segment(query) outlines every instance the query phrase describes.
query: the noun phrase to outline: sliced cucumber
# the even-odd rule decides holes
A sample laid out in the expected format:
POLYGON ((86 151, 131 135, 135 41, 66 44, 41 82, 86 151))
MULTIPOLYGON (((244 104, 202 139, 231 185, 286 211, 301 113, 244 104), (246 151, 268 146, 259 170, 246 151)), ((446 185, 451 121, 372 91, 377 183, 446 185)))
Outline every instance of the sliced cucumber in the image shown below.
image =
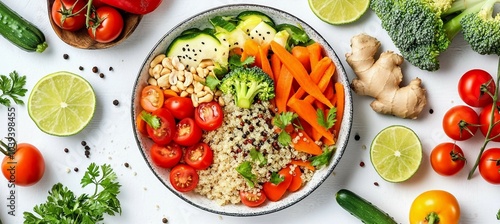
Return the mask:
POLYGON ((270 43, 274 38, 276 34, 276 30, 270 25, 267 23, 263 21, 261 21, 257 26, 248 33, 249 37, 254 40, 260 45, 265 45, 270 43))
POLYGON ((276 24, 274 22, 270 17, 263 13, 258 11, 243 11, 245 12, 241 12, 237 17, 239 20, 244 21, 256 17, 260 19, 260 21, 263 21, 273 26, 276 24))
POLYGON ((215 34, 216 37, 220 40, 222 44, 227 46, 230 50, 234 48, 243 48, 244 43, 249 39, 248 35, 243 31, 240 29, 236 29, 231 32, 220 32, 215 34))

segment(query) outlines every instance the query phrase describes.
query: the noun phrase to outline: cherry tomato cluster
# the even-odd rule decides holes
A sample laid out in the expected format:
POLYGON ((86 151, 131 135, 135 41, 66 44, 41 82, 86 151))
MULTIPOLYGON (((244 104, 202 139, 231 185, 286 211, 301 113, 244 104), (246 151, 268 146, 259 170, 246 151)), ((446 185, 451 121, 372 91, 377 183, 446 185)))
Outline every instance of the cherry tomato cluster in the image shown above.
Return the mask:
MULTIPOLYGON (((485 146, 489 141, 500 142, 500 126, 496 125, 500 120, 500 102, 493 102, 495 92, 497 88, 493 77, 486 71, 479 69, 474 69, 466 72, 460 79, 458 83, 458 92, 460 97, 466 105, 460 105, 450 108, 445 114, 442 121, 443 129, 446 135, 455 141, 463 141, 472 138, 478 130, 485 136, 485 146), (475 111, 479 111, 479 114, 475 111)), ((465 165, 465 157, 462 149, 455 143, 448 142, 437 145, 431 153, 430 158, 431 164, 434 170, 439 174, 446 176, 454 175, 460 171, 465 165)), ((482 177, 487 181, 494 184, 500 184, 500 152, 500 148, 493 148, 485 150, 478 162, 479 171, 482 177)))
POLYGON ((86 29, 89 36, 98 42, 103 43, 108 43, 118 38, 122 31, 124 26, 124 20, 122 15, 119 10, 111 6, 105 4, 99 0, 93 0, 90 5, 87 0, 55 0, 52 6, 51 12, 52 18, 55 24, 64 30, 77 32, 83 29, 86 29), (87 23, 87 12, 90 12, 89 18, 87 23), (87 7, 91 7, 89 11, 87 7))
POLYGON ((141 93, 140 104, 144 111, 137 118, 137 128, 139 132, 150 137, 154 143, 150 150, 151 159, 156 166, 164 168, 171 168, 170 175, 170 182, 175 189, 181 192, 185 192, 193 190, 196 186, 199 178, 196 170, 203 170, 208 168, 213 162, 213 152, 208 144, 202 142, 202 136, 204 131, 211 131, 221 127, 223 120, 223 112, 221 106, 216 102, 202 103, 197 107, 194 106, 190 98, 175 96, 166 97, 162 90, 156 86, 149 85, 144 88, 141 93))

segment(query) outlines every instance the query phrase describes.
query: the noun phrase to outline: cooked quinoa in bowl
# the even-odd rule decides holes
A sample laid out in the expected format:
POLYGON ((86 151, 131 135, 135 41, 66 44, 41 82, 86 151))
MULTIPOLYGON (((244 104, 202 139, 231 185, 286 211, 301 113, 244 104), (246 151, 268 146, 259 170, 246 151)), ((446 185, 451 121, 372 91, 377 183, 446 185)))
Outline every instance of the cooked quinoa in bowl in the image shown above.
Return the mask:
MULTIPOLYGON (((287 23, 299 25, 312 40, 321 44, 325 55, 330 58, 335 66, 333 79, 345 88, 343 116, 337 121, 341 124, 335 135, 334 144, 325 148, 322 141, 312 142, 323 150, 332 152, 325 165, 311 168, 303 165, 297 165, 291 161, 309 162, 311 158, 315 156, 295 149, 293 145, 308 140, 299 134, 291 137, 289 145, 280 144, 280 129, 273 123, 277 113, 271 101, 256 99, 248 109, 238 107, 232 95, 213 91, 212 96, 214 101, 219 102, 224 114, 222 125, 213 131, 203 131, 201 142, 208 144, 213 152, 213 161, 207 169, 196 170, 199 179, 195 189, 188 192, 177 191, 170 181, 171 168, 161 168, 154 163, 150 154, 154 142, 134 125, 134 132, 139 149, 152 171, 163 184, 174 194, 188 203, 201 209, 218 214, 234 216, 254 216, 272 213, 286 208, 293 205, 308 196, 322 184, 331 174, 341 158, 348 142, 352 120, 352 98, 349 89, 349 80, 338 57, 326 40, 307 24, 289 13, 265 6, 249 4, 237 4, 224 6, 208 10, 192 17, 181 23, 168 32, 153 48, 145 60, 139 73, 132 93, 132 122, 136 125, 143 110, 140 103, 141 99, 141 91, 147 86, 155 82, 160 82, 161 78, 157 77, 151 82, 153 68, 149 66, 156 60, 157 56, 163 54, 172 41, 184 31, 205 26, 209 18, 219 15, 233 15, 245 11, 256 11, 261 12, 272 17, 275 23, 287 23), (300 172, 300 187, 292 191, 288 190, 279 200, 269 200, 256 207, 248 207, 242 203, 241 193, 249 193, 259 196, 264 193, 264 185, 272 181, 277 173, 283 171, 295 176, 297 168, 300 172)), ((303 127, 293 127, 297 131, 303 127)), ((190 68, 194 75, 195 69, 190 68)))

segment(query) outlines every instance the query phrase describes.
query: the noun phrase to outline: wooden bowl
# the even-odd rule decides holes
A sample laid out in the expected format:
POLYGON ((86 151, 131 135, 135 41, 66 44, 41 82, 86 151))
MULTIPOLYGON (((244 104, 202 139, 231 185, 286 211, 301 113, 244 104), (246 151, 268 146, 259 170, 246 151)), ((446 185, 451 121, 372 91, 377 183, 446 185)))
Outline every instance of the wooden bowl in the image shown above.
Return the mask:
POLYGON ((133 14, 129 13, 119 10, 124 20, 124 27, 119 37, 113 41, 108 43, 100 43, 91 38, 88 33, 86 29, 81 29, 77 31, 70 31, 64 30, 55 24, 52 18, 51 12, 52 6, 55 0, 47 0, 47 9, 50 22, 53 29, 59 38, 67 44, 77 48, 86 49, 103 49, 111 47, 116 45, 120 43, 126 39, 130 36, 138 25, 141 19, 142 19, 142 15, 133 14))

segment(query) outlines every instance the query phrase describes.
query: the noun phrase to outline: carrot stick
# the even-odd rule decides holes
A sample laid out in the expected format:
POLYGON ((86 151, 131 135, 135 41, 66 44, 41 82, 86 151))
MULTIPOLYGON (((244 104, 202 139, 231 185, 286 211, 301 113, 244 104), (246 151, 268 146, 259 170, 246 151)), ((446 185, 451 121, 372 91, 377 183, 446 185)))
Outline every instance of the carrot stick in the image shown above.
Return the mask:
POLYGON ((254 64, 255 65, 259 67, 261 67, 261 60, 259 56, 259 44, 255 41, 251 39, 249 39, 244 43, 243 50, 246 55, 246 57, 250 56, 254 56, 255 59, 254 64))
MULTIPOLYGON (((324 57, 324 58, 320 60, 314 68, 310 75, 311 78, 315 84, 317 84, 321 81, 322 77, 326 74, 327 76, 326 72, 329 71, 329 67, 334 64, 333 63, 329 57, 324 57)), ((299 99, 303 96, 306 92, 305 88, 301 88, 296 92, 297 93, 293 96, 299 99)))
POLYGON ((303 184, 303 181, 301 176, 302 174, 302 172, 298 166, 296 166, 294 170, 292 172, 292 181, 289 187, 288 186, 288 191, 293 192, 295 192, 301 188, 303 184))
POLYGON ((279 113, 286 111, 287 111, 287 104, 291 91, 293 79, 293 77, 290 73, 286 67, 282 67, 281 70, 277 84, 275 90, 275 101, 278 112, 279 113))
POLYGON ((310 61, 311 69, 312 67, 313 69, 323 56, 323 49, 321 45, 318 43, 316 42, 312 44, 307 46, 307 49, 309 52, 310 61))
POLYGON ((303 160, 292 160, 291 163, 292 164, 303 167, 312 171, 315 171, 315 167, 311 165, 311 162, 306 160, 305 161, 303 160))
POLYGON ((164 91, 163 89, 164 98, 166 99, 172 97, 176 97, 179 95, 176 92, 170 89, 165 89, 164 91))
POLYGON ((322 154, 322 149, 315 143, 313 139, 308 136, 304 131, 299 130, 298 132, 294 132, 291 134, 292 140, 292 146, 295 150, 313 155, 318 155, 322 154), (297 141, 293 140, 296 139, 297 141))
POLYGON ((267 57, 268 49, 264 49, 260 46, 258 46, 259 53, 259 57, 261 61, 261 69, 270 76, 271 79, 275 82, 277 81, 274 77, 270 62, 267 57))
POLYGON ((334 132, 332 132, 336 135, 338 135, 344 112, 345 100, 345 92, 344 87, 341 83, 337 82, 334 85, 336 93, 336 106, 337 112, 336 117, 337 123, 336 121, 333 128, 334 132))
POLYGON ((275 80, 277 80, 279 79, 279 75, 281 71, 281 62, 278 56, 274 54, 272 54, 270 59, 271 67, 273 71, 273 73, 275 80))
POLYGON ((299 117, 303 119, 313 127, 317 131, 324 137, 328 139, 330 141, 334 141, 332 133, 331 133, 324 127, 320 125, 317 121, 316 111, 314 107, 309 103, 308 103, 303 100, 301 100, 291 97, 289 100, 287 105, 296 112, 299 116, 299 117))
POLYGON ((334 89, 334 85, 333 83, 335 82, 328 82, 327 86, 326 87, 325 91, 323 91, 326 97, 331 100, 335 97, 334 89))
POLYGON ((318 88, 318 86, 313 82, 311 78, 308 74, 306 70, 299 61, 282 46, 275 42, 276 41, 271 41, 271 48, 275 54, 277 54, 284 66, 288 68, 288 69, 300 85, 307 93, 311 95, 318 100, 326 105, 331 108, 333 106, 330 102, 323 94, 318 88))
POLYGON ((292 55, 296 57, 308 72, 310 72, 311 71, 310 56, 308 49, 304 46, 294 46, 291 51, 292 55))

